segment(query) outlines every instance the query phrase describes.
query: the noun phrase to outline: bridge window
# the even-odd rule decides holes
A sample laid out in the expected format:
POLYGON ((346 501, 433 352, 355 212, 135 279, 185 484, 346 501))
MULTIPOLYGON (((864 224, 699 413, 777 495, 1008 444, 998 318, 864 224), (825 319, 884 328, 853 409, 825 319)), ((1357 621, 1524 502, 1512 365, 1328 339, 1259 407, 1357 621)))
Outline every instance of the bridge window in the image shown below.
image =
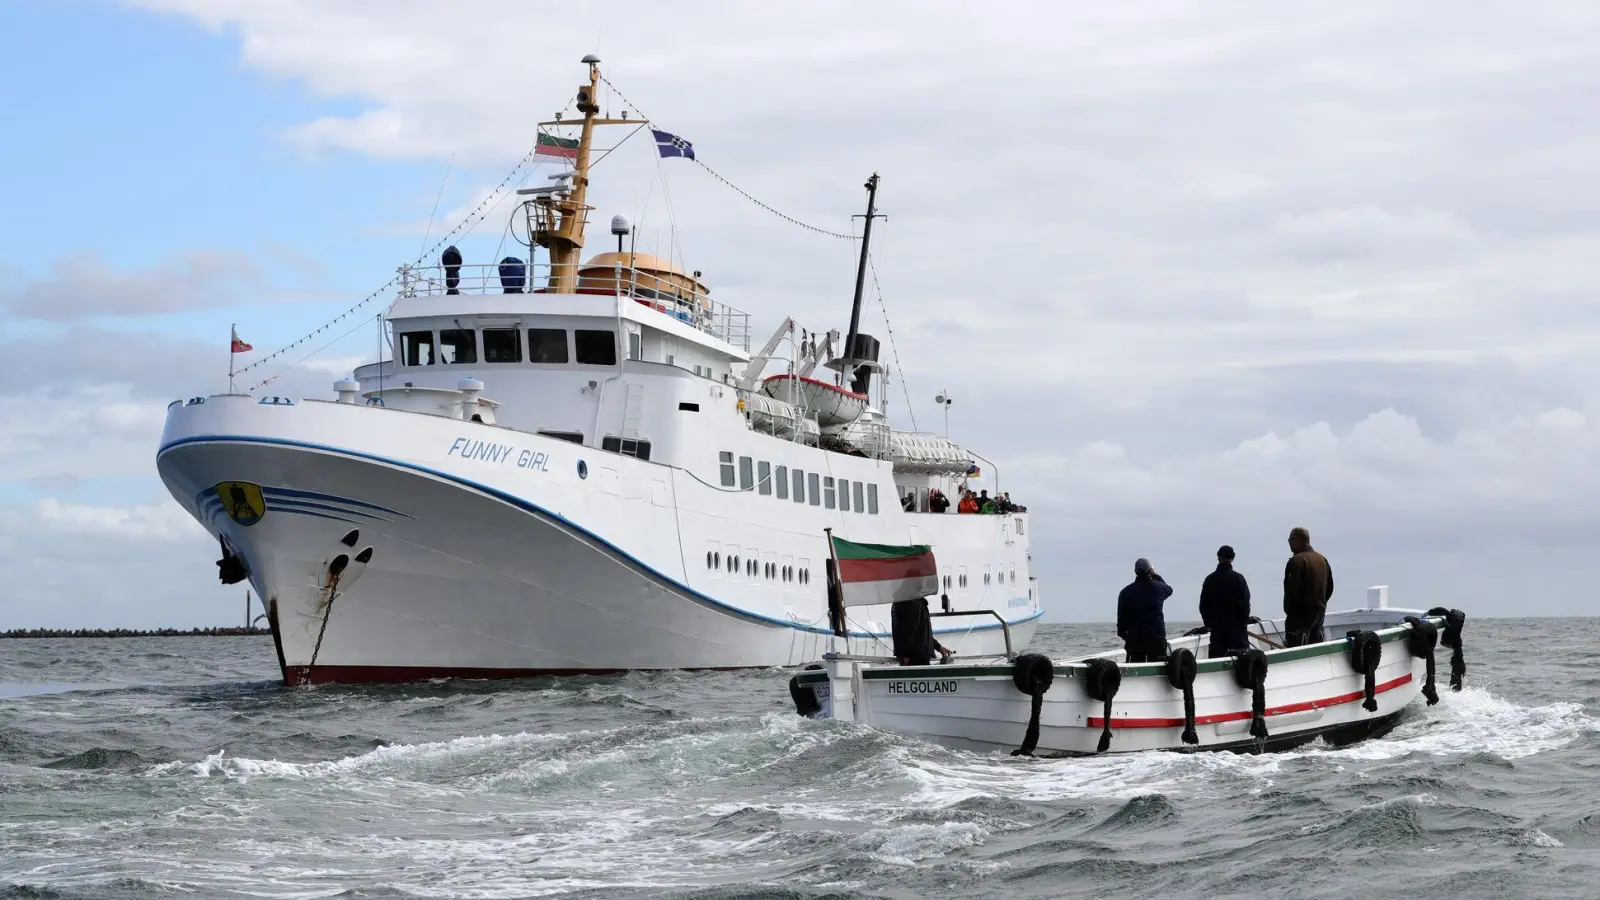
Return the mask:
POLYGON ((484 361, 488 363, 520 363, 522 359, 518 330, 513 328, 484 328, 482 332, 484 361))
POLYGON ((823 490, 824 506, 828 509, 836 509, 836 497, 835 478, 826 476, 823 480, 823 490))
POLYGON ((722 451, 719 456, 721 483, 725 487, 735 487, 735 471, 732 452, 722 451))
POLYGON ((602 450, 631 456, 648 461, 650 457, 651 442, 642 440, 626 439, 613 436, 607 436, 602 439, 602 450))
POLYGON ((773 482, 777 499, 784 500, 788 498, 788 469, 786 466, 778 465, 775 470, 773 482))
POLYGON ((845 479, 840 479, 839 484, 839 510, 847 512, 851 510, 851 497, 850 488, 851 482, 845 479))
POLYGON ((574 330, 576 350, 576 360, 578 364, 587 365, 616 366, 617 362, 616 336, 613 330, 580 330, 574 330))
POLYGON ((435 347, 433 333, 428 331, 402 333, 401 338, 403 364, 407 366, 429 366, 435 363, 435 347))
POLYGON ((580 432, 568 432, 541 430, 537 434, 544 436, 581 445, 584 443, 584 435, 580 432))
MULTIPOLYGON (((864 504, 864 486, 862 482, 858 481, 852 483, 854 507, 857 512, 866 512, 864 504)), ((876 512, 875 505, 873 511, 876 512)))
POLYGON ((866 494, 868 513, 875 515, 879 513, 877 484, 872 483, 867 485, 866 494))
POLYGON ((797 503, 804 503, 806 495, 805 486, 805 479, 806 475, 803 470, 795 469, 793 472, 793 500, 797 503))
MULTIPOLYGON (((808 473, 809 501, 810 505, 815 506, 820 505, 821 498, 820 483, 820 476, 816 473, 808 473)), ((831 501, 828 507, 832 507, 831 501)))
POLYGON ((569 360, 566 331, 562 329, 549 329, 536 328, 527 330, 528 344, 528 358, 530 362, 544 364, 566 364, 569 360))
POLYGON ((476 335, 471 329, 444 329, 439 332, 440 349, 439 354, 440 361, 445 364, 472 364, 477 362, 476 335))
POLYGON ((739 488, 742 490, 749 490, 753 488, 754 474, 753 462, 752 457, 742 456, 739 459, 739 488))
POLYGON ((771 464, 765 460, 758 463, 758 490, 761 495, 771 495, 772 489, 771 464))

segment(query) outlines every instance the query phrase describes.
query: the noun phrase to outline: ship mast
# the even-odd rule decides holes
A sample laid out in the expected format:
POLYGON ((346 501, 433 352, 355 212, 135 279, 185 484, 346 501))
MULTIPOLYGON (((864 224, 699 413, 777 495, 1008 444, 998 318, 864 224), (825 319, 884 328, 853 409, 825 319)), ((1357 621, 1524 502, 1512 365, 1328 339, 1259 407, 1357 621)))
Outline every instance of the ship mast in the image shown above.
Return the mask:
MULTIPOLYGON (((575 97, 577 109, 584 115, 570 179, 570 191, 546 193, 531 201, 535 211, 532 239, 536 245, 547 248, 550 255, 550 274, 546 288, 549 293, 575 293, 577 286, 577 274, 584 237, 587 214, 591 207, 586 205, 592 137, 596 125, 644 125, 643 120, 601 118, 596 94, 600 81, 599 58, 591 53, 581 61, 589 66, 589 82, 578 86, 575 97)), ((563 125, 559 115, 555 120, 537 123, 542 127, 563 125)))
POLYGON ((879 177, 878 173, 873 173, 864 185, 868 193, 867 208, 861 244, 861 249, 849 328, 840 357, 827 363, 828 367, 838 370, 845 385, 850 386, 856 377, 856 369, 863 367, 874 369, 878 367, 873 354, 865 353, 858 340, 861 309, 864 292, 864 282, 869 261, 869 248, 873 219, 885 217, 875 213, 875 200, 879 177))

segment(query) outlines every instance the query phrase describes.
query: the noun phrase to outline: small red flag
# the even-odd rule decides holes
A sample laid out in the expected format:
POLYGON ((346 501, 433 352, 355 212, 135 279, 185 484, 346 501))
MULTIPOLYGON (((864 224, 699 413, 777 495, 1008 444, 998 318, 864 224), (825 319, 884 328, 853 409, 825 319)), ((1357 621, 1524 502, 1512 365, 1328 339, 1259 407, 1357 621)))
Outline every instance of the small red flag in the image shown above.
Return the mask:
POLYGON ((239 338, 235 328, 232 332, 232 337, 231 352, 236 353, 248 352, 253 350, 253 345, 246 343, 239 338))

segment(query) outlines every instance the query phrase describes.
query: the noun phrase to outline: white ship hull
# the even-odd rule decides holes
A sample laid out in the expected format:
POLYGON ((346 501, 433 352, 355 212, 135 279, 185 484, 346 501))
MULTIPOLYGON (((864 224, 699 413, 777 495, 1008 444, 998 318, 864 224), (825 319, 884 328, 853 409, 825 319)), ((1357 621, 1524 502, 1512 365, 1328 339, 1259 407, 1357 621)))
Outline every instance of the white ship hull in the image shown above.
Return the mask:
MULTIPOLYGON (((1025 576, 1001 587, 962 584, 960 609, 982 604, 1002 610, 1018 649, 1027 645, 1040 612, 1021 546, 998 538, 1012 530, 993 515, 994 537, 978 536, 971 517, 906 514, 897 509, 886 463, 849 459, 852 464, 884 467, 887 493, 883 514, 857 517, 718 490, 688 471, 525 432, 439 417, 333 402, 272 403, 230 394, 171 407, 158 459, 159 472, 176 500, 245 562, 251 585, 267 602, 286 682, 392 682, 434 677, 512 677, 654 669, 784 666, 812 661, 828 650, 887 653, 888 608, 853 610, 849 640, 834 638, 826 621, 824 526, 860 540, 933 543, 942 568, 1014 554, 1025 576), (233 499, 216 492, 229 482, 260 490, 261 514, 230 515, 233 499), (731 573, 734 535, 757 560, 753 574, 744 558, 731 573), (785 579, 779 573, 804 568, 809 577, 785 579)), ((1003 633, 991 617, 940 620, 939 639, 963 656, 1003 653, 1003 633)))

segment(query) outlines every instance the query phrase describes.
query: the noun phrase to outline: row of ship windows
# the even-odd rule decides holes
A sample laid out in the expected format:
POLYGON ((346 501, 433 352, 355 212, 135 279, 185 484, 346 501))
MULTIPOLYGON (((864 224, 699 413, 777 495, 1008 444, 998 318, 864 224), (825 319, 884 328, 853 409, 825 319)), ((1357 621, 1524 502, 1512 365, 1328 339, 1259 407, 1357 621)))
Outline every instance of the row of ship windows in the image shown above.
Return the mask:
MULTIPOLYGON (((807 586, 810 582, 810 573, 807 567, 809 560, 801 560, 801 566, 785 564, 769 561, 764 563, 755 558, 741 558, 735 551, 724 558, 719 550, 708 550, 706 554, 706 562, 708 570, 719 571, 725 567, 728 574, 742 572, 746 577, 780 581, 807 586)), ((760 551, 751 550, 753 555, 760 551)))
MULTIPOLYGON (((526 358, 528 362, 542 364, 565 364, 574 359, 580 365, 616 366, 617 362, 616 332, 608 329, 577 329, 572 332, 572 349, 576 353, 569 353, 568 333, 564 328, 526 328, 526 358)), ((442 329, 437 332, 431 331, 404 332, 400 336, 402 364, 409 367, 444 365, 476 364, 480 358, 477 332, 472 329, 442 329)), ((512 327, 482 329, 482 360, 486 363, 521 363, 524 359, 521 329, 512 327)))
POLYGON ((880 512, 877 484, 825 476, 763 461, 755 461, 749 456, 739 456, 736 469, 733 452, 723 451, 719 453, 721 484, 725 487, 756 491, 762 495, 775 495, 778 500, 790 499, 794 502, 844 511, 854 511, 875 515, 880 512))
MULTIPOLYGON (((995 571, 991 572, 990 567, 986 565, 983 575, 983 582, 985 586, 998 584, 1015 583, 1017 579, 1015 565, 1009 565, 1009 573, 1005 571, 995 571)), ((942 585, 945 590, 949 590, 953 587, 968 588, 968 576, 964 566, 958 573, 953 579, 951 574, 947 572, 942 576, 942 585)), ((997 563, 996 569, 1000 568, 997 563)))

